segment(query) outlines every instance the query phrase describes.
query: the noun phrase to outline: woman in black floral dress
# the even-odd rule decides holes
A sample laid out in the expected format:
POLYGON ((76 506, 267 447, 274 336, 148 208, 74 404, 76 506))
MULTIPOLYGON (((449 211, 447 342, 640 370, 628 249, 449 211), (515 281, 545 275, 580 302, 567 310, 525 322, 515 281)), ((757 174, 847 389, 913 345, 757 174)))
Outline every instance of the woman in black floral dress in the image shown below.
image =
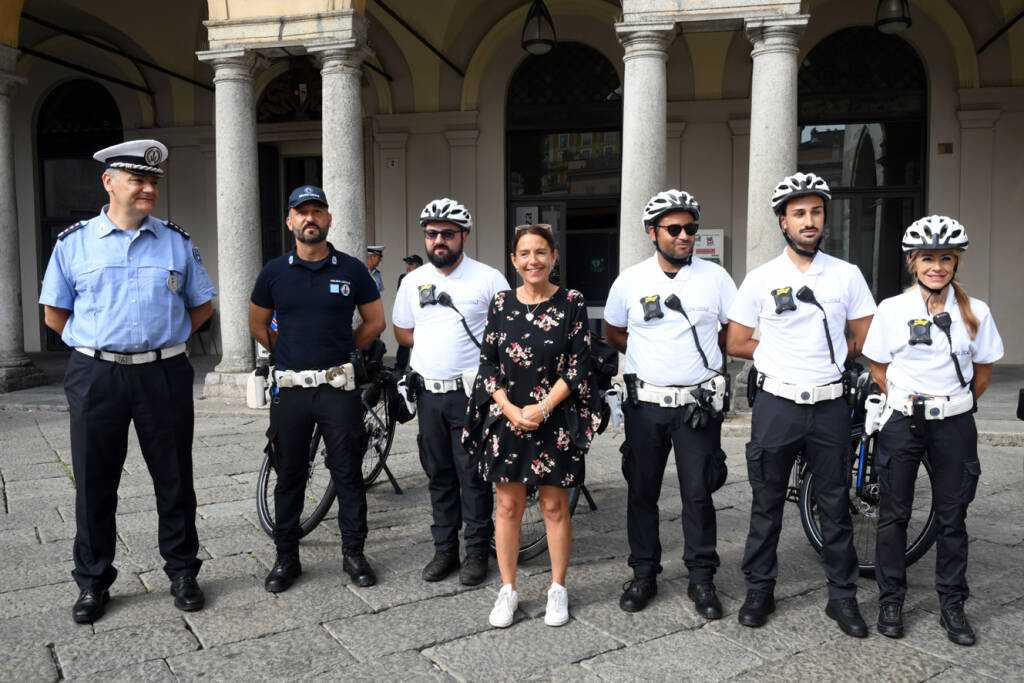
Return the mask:
POLYGON ((481 361, 462 439, 468 451, 477 458, 480 475, 497 486, 495 533, 498 561, 503 584, 489 622, 498 628, 511 625, 518 602, 515 580, 527 485, 537 486, 546 527, 553 582, 549 591, 545 623, 556 627, 568 621, 567 596, 564 584, 572 540, 571 517, 568 508, 568 487, 583 483, 585 468, 584 457, 600 421, 599 400, 591 386, 589 368, 590 338, 585 302, 581 293, 556 286, 548 278, 558 255, 552 233, 548 226, 533 225, 517 228, 510 258, 525 282, 520 288, 497 293, 491 303, 481 351, 481 361))

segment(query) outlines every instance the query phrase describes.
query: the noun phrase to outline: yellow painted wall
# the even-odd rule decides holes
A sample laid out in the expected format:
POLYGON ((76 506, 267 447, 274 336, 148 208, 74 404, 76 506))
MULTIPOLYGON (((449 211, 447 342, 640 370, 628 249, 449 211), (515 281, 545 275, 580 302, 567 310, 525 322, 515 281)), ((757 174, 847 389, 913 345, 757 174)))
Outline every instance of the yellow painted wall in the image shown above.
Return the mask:
POLYGON ((19 43, 18 37, 19 33, 20 17, 23 5, 23 0, 4 0, 0 5, 0 43, 13 47, 17 47, 19 43))
POLYGON ((220 20, 316 13, 349 9, 354 9, 361 13, 365 13, 365 0, 208 0, 209 18, 213 20, 220 20))

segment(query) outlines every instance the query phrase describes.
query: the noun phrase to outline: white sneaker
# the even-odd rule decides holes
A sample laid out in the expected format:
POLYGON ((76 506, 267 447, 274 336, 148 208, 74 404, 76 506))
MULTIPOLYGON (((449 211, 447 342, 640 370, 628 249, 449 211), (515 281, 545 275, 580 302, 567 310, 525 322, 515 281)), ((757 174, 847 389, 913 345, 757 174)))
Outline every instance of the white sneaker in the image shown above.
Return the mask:
POLYGON ((518 606, 518 593, 512 588, 511 584, 506 584, 502 586, 494 606, 489 616, 489 622, 493 627, 504 628, 509 627, 514 622, 514 614, 518 606))
POLYGON ((553 582, 548 592, 547 605, 544 620, 545 624, 549 626, 561 626, 567 623, 569 619, 567 591, 565 587, 557 583, 553 582))

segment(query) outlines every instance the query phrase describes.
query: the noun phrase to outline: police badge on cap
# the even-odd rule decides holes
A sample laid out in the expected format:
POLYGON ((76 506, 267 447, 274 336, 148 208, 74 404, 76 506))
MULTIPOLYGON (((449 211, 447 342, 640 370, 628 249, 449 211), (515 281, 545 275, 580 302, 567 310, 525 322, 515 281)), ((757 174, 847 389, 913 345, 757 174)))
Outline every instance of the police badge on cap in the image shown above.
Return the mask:
POLYGON ((158 141, 150 139, 130 141, 111 146, 96 152, 93 157, 104 164, 108 168, 123 170, 136 175, 154 177, 164 177, 164 171, 158 166, 168 159, 168 151, 165 145, 158 141))

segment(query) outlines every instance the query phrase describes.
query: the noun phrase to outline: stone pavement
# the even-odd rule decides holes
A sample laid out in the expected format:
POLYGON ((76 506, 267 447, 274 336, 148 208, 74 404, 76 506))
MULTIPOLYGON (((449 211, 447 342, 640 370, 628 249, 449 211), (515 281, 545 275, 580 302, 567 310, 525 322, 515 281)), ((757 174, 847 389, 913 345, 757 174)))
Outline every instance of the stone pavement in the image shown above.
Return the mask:
MULTIPOLYGON (((440 583, 423 583, 418 574, 432 553, 426 483, 415 453, 415 423, 399 427, 389 463, 406 494, 397 496, 385 481, 370 488, 367 554, 380 575, 377 587, 357 588, 340 569, 340 545, 334 513, 302 542, 303 575, 289 592, 273 596, 261 584, 275 557, 270 539, 257 527, 254 493, 267 416, 223 399, 198 400, 194 457, 206 609, 189 615, 173 608, 156 543, 156 518, 151 482, 133 437, 120 486, 118 576, 106 616, 92 626, 72 623, 69 610, 78 593, 70 575, 75 512, 66 407, 59 382, 62 360, 39 360, 51 376, 52 385, 0 396, 0 556, 0 681, 91 680, 116 681, 233 680, 599 680, 1024 680, 1024 585, 1019 574, 1024 556, 1024 499, 1021 495, 1024 425, 1014 418, 1017 387, 1024 386, 1022 368, 998 368, 993 390, 983 398, 979 421, 983 475, 969 519, 972 597, 967 610, 980 637, 977 646, 963 649, 948 642, 940 628, 932 580, 934 549, 911 568, 906 637, 896 642, 875 634, 864 641, 845 637, 823 613, 826 595, 820 563, 801 531, 796 505, 789 508, 780 545, 779 609, 764 629, 739 627, 734 617, 744 593, 740 564, 748 519, 749 493, 743 457, 746 425, 742 415, 728 422, 725 443, 731 469, 727 485, 716 496, 722 566, 716 580, 727 614, 715 623, 698 618, 686 596, 687 574, 683 565, 678 486, 673 472, 667 473, 661 502, 664 567, 656 600, 641 614, 622 613, 616 602, 626 578, 625 489, 619 469, 620 429, 598 436, 588 462, 588 485, 599 507, 593 512, 582 501, 574 519, 575 540, 568 582, 572 620, 562 628, 545 627, 542 618, 550 573, 546 553, 520 567, 519 588, 522 601, 515 625, 505 631, 489 628, 486 617, 501 582, 494 565, 484 586, 464 588, 454 576, 440 583)), ((871 579, 860 581, 864 616, 873 626, 877 591, 871 579)))

